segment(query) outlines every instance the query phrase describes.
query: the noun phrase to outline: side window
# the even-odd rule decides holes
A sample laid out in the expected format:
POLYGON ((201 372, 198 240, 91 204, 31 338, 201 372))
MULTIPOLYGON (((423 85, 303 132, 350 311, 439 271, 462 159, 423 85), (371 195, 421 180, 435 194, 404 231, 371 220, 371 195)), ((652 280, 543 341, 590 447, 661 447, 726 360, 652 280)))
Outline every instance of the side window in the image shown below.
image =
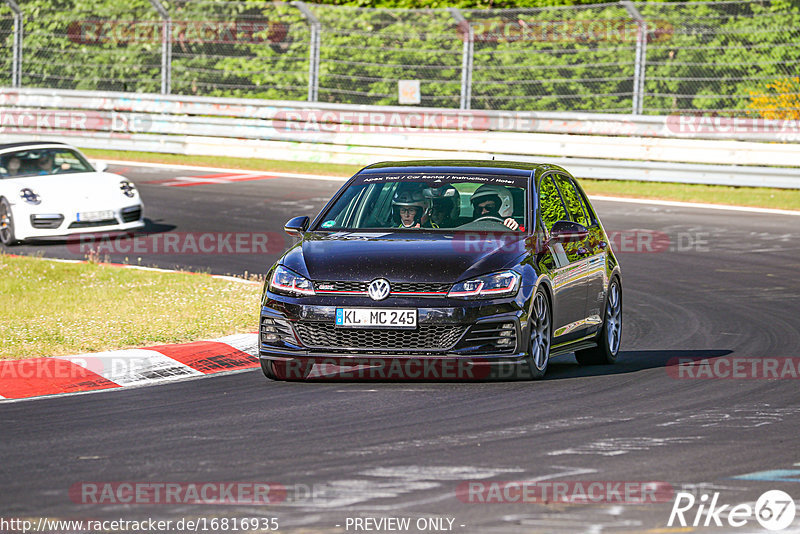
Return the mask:
POLYGON ((571 180, 565 175, 557 174, 555 178, 568 212, 572 220, 587 227, 591 225, 590 221, 586 214, 579 194, 571 180))
POLYGON ((539 189, 539 200, 541 216, 543 222, 548 231, 558 220, 569 220, 569 217, 560 197, 558 190, 552 180, 552 177, 548 176, 540 180, 539 189))
POLYGON ((598 221, 596 214, 593 208, 585 194, 580 188, 577 188, 581 198, 585 210, 590 220, 591 225, 597 225, 598 221))

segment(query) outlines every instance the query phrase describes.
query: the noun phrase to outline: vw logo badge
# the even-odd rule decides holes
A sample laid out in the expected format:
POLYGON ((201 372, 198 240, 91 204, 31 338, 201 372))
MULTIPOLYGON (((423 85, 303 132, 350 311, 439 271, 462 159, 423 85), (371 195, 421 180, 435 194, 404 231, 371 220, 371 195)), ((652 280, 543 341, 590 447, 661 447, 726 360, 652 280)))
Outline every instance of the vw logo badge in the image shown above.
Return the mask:
POLYGON ((368 294, 370 298, 376 301, 382 300, 388 297, 390 292, 390 286, 389 282, 385 279, 376 279, 371 282, 368 287, 368 294))

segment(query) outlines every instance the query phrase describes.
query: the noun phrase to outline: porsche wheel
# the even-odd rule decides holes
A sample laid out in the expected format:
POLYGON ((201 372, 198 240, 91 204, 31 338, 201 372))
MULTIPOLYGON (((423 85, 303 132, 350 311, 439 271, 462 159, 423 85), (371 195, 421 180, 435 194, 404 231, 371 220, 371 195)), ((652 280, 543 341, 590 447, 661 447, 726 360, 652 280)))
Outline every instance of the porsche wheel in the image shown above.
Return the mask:
POLYGON ((6 246, 11 246, 17 244, 17 241, 15 237, 13 216, 10 205, 7 200, 3 198, 0 202, 0 242, 6 246))

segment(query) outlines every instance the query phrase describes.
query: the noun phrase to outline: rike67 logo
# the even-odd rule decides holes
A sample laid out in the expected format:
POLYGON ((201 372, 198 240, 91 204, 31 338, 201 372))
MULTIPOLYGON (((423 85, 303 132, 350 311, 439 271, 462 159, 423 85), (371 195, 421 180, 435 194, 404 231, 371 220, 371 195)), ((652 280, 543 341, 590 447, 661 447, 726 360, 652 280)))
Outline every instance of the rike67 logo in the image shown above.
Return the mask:
POLYGON ((787 493, 780 490, 768 490, 759 497, 754 506, 749 503, 743 503, 735 505, 719 503, 719 493, 715 492, 712 497, 703 493, 698 499, 692 493, 682 492, 677 492, 667 526, 696 527, 731 527, 736 528, 748 525, 754 520, 758 522, 762 528, 772 531, 777 531, 785 529, 791 525, 795 517, 796 507, 794 500, 787 493))

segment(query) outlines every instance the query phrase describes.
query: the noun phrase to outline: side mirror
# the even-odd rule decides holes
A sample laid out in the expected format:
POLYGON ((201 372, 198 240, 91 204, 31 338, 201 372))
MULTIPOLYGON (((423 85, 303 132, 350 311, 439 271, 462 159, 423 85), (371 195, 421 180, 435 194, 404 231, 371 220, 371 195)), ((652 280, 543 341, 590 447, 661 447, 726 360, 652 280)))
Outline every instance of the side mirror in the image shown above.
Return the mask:
POLYGON ((284 229, 287 234, 293 237, 301 237, 302 235, 307 229, 309 225, 309 216, 298 216, 300 217, 295 217, 286 222, 284 226, 284 229))
POLYGON ((107 170, 108 169, 108 165, 106 162, 102 161, 95 161, 94 164, 95 170, 98 172, 103 172, 107 170))
POLYGON ((549 242, 566 242, 579 240, 587 236, 589 232, 587 228, 581 224, 570 221, 559 220, 552 226, 549 242))

